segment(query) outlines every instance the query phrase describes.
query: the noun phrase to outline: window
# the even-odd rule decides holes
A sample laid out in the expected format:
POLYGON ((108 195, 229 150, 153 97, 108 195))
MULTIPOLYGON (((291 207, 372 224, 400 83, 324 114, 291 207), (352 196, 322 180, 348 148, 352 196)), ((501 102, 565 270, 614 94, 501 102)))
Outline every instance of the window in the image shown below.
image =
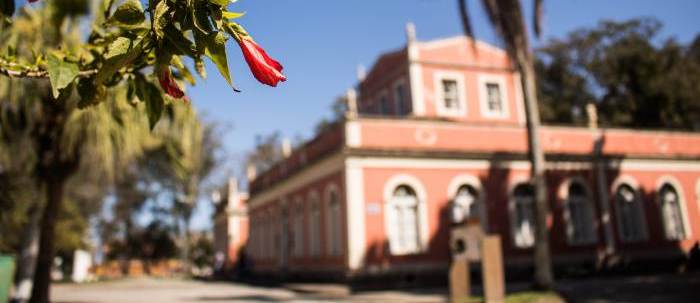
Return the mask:
POLYGON ((387 94, 382 94, 379 101, 379 110, 381 115, 389 115, 391 111, 389 106, 390 106, 387 94))
POLYGON ((642 205, 635 190, 629 184, 622 184, 616 189, 614 200, 620 237, 624 241, 631 242, 640 241, 646 238, 646 235, 644 229, 642 205))
POLYGON ((407 113, 406 106, 405 107, 406 102, 404 86, 403 82, 399 83, 394 87, 395 91, 394 97, 395 103, 395 114, 398 115, 402 115, 407 113))
POLYGON ((513 191, 513 199, 511 205, 513 232, 513 239, 517 247, 531 247, 534 243, 535 238, 534 230, 535 226, 534 207, 534 190, 531 185, 522 183, 516 186, 513 191))
POLYGON ((483 117, 503 119, 508 117, 509 113, 507 103, 506 81, 504 76, 492 74, 483 74, 478 76, 479 88, 479 94, 481 114, 483 117))
POLYGON ((567 219, 567 236, 571 244, 589 244, 596 241, 593 211, 587 189, 581 182, 571 182, 568 187, 568 197, 566 203, 566 211, 565 216, 567 219))
POLYGON ((309 230, 310 236, 309 240, 310 244, 310 256, 320 256, 320 228, 321 230, 320 211, 319 204, 317 195, 312 194, 310 197, 310 223, 309 230))
POLYGON ((487 95, 487 105, 488 111, 495 112, 502 112, 502 100, 501 96, 500 85, 496 83, 486 83, 487 95))
POLYGON ((470 185, 462 185, 458 190, 453 201, 452 216, 453 223, 460 223, 471 218, 479 218, 481 213, 477 190, 470 185))
POLYGON ((342 251, 342 233, 341 226, 342 222, 340 202, 337 190, 333 188, 327 191, 327 213, 328 223, 327 242, 326 240, 328 254, 332 256, 340 256, 342 251))
POLYGON ((459 100, 458 89, 456 80, 448 79, 443 79, 442 82, 443 99, 442 100, 444 108, 451 110, 459 110, 460 105, 459 100))
POLYGON ((401 185, 396 188, 387 206, 388 217, 391 230, 389 241, 391 251, 397 254, 404 254, 415 253, 420 250, 420 245, 418 197, 413 189, 406 185, 401 185))
POLYGON ((666 183, 659 189, 659 199, 666 237, 668 240, 681 240, 686 238, 686 232, 684 226, 684 222, 680 199, 678 192, 672 185, 666 183))
POLYGON ((304 213, 303 204, 301 203, 301 199, 298 199, 296 210, 294 212, 293 232, 294 234, 292 246, 293 246, 293 255, 298 257, 303 256, 304 252, 304 232, 303 227, 304 213))

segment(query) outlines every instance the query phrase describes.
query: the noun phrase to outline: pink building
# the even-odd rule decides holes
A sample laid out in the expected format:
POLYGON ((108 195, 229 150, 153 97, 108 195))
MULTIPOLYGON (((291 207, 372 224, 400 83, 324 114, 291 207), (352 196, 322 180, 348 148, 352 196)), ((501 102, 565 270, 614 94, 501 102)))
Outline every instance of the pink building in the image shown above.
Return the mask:
MULTIPOLYGON (((248 208, 251 228, 247 250, 255 273, 328 278, 357 279, 387 275, 445 274, 450 258, 448 242, 452 216, 478 216, 487 232, 502 235, 505 263, 511 267, 530 265, 534 237, 532 192, 528 183, 529 169, 523 104, 518 75, 503 49, 461 37, 426 42, 416 41, 412 26, 408 26, 408 42, 405 48, 383 54, 358 86, 356 101, 351 92, 348 117, 292 152, 288 157, 250 182, 248 208)), ((555 264, 604 264, 681 256, 700 240, 700 134, 677 132, 595 128, 543 127, 540 136, 545 150, 551 214, 549 218, 552 251, 555 264)))
POLYGON ((248 197, 247 193, 239 191, 236 178, 231 178, 225 186, 215 193, 216 209, 213 217, 214 225, 214 247, 216 263, 216 270, 227 272, 234 270, 239 261, 243 250, 248 240, 249 232, 249 226, 246 201, 247 202, 248 197))

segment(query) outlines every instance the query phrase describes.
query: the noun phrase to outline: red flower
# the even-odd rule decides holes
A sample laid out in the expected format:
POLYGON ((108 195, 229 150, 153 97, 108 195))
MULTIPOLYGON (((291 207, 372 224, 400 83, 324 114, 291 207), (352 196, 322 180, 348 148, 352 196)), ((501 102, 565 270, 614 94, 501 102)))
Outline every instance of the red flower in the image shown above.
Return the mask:
POLYGON ((160 68, 160 71, 158 75, 159 82, 161 87, 165 93, 175 98, 180 98, 184 96, 184 92, 180 88, 172 76, 171 69, 167 66, 163 66, 165 67, 160 68))
POLYGON ((261 47, 248 36, 239 37, 236 40, 241 48, 246 61, 255 78, 262 83, 275 87, 280 81, 284 82, 286 78, 282 73, 283 68, 281 64, 267 55, 264 49, 261 47))

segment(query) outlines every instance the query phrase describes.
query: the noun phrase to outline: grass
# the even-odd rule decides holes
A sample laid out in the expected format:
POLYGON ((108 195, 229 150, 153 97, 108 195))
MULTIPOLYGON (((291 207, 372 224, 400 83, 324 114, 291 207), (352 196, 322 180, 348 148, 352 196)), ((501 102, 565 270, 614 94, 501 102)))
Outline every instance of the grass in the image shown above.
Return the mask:
MULTIPOLYGON (((524 292, 518 292, 507 295, 504 302, 507 303, 562 303, 567 302, 560 296, 554 292, 523 291, 524 292)), ((461 302, 463 303, 481 303, 486 301, 481 297, 471 297, 461 302)))

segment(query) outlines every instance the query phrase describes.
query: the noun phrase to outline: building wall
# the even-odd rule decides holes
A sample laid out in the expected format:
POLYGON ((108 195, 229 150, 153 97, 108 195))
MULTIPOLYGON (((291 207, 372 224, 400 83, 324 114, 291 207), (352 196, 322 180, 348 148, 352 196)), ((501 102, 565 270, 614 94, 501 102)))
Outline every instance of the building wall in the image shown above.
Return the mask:
POLYGON ((276 189, 264 200, 256 200, 250 209, 252 229, 261 228, 267 231, 262 234, 253 234, 259 242, 253 242, 249 250, 254 266, 261 271, 271 271, 284 270, 292 273, 300 271, 315 272, 344 272, 346 261, 347 241, 345 237, 347 233, 344 219, 338 223, 341 229, 341 240, 342 246, 340 255, 332 255, 328 252, 329 238, 328 230, 331 223, 328 218, 328 194, 332 187, 337 191, 340 204, 340 217, 345 219, 345 194, 342 170, 335 170, 328 173, 311 172, 313 175, 289 188, 276 189), (320 209, 319 243, 320 247, 320 254, 316 256, 311 256, 311 202, 316 196, 320 209), (294 227, 295 211, 303 208, 303 246, 301 255, 294 255, 294 227), (288 226, 284 228, 285 218, 288 226))
MULTIPOLYGON (((373 273, 445 267, 449 261, 448 243, 450 226, 448 207, 455 193, 449 191, 459 179, 479 186, 486 205, 486 231, 502 235, 505 261, 511 264, 528 263, 532 248, 517 248, 512 237, 511 216, 509 204, 512 190, 517 183, 527 181, 530 167, 526 161, 508 161, 493 165, 485 161, 465 160, 375 158, 357 159, 356 164, 363 166, 366 236, 366 248, 362 272, 373 273), (393 255, 389 252, 385 211, 387 186, 391 186, 395 178, 418 181, 424 192, 427 215, 428 244, 426 249, 420 253, 407 255, 393 255)), ((687 252, 699 240, 700 212, 698 205, 698 194, 693 192, 700 177, 700 163, 695 163, 683 168, 668 170, 669 164, 684 164, 676 161, 656 161, 651 168, 648 162, 625 161, 621 170, 609 167, 606 175, 605 190, 609 197, 613 197, 613 186, 619 184, 620 180, 634 180, 634 185, 643 193, 642 199, 649 238, 637 243, 625 243, 619 238, 616 214, 612 200, 601 200, 596 185, 596 175, 592 167, 583 162, 575 163, 568 169, 564 168, 567 163, 558 163, 559 168, 547 170, 551 214, 550 218, 551 246, 554 258, 561 261, 595 263, 606 248, 605 242, 604 217, 600 205, 601 201, 610 205, 615 249, 614 254, 637 257, 660 257, 687 252), (568 223, 565 213, 566 190, 562 190, 572 178, 581 181, 590 191, 590 201, 595 217, 593 222, 597 239, 591 244, 572 244, 567 239, 566 228, 568 223), (690 234, 683 241, 670 241, 665 238, 656 194, 661 182, 671 178, 683 197, 690 234)))

